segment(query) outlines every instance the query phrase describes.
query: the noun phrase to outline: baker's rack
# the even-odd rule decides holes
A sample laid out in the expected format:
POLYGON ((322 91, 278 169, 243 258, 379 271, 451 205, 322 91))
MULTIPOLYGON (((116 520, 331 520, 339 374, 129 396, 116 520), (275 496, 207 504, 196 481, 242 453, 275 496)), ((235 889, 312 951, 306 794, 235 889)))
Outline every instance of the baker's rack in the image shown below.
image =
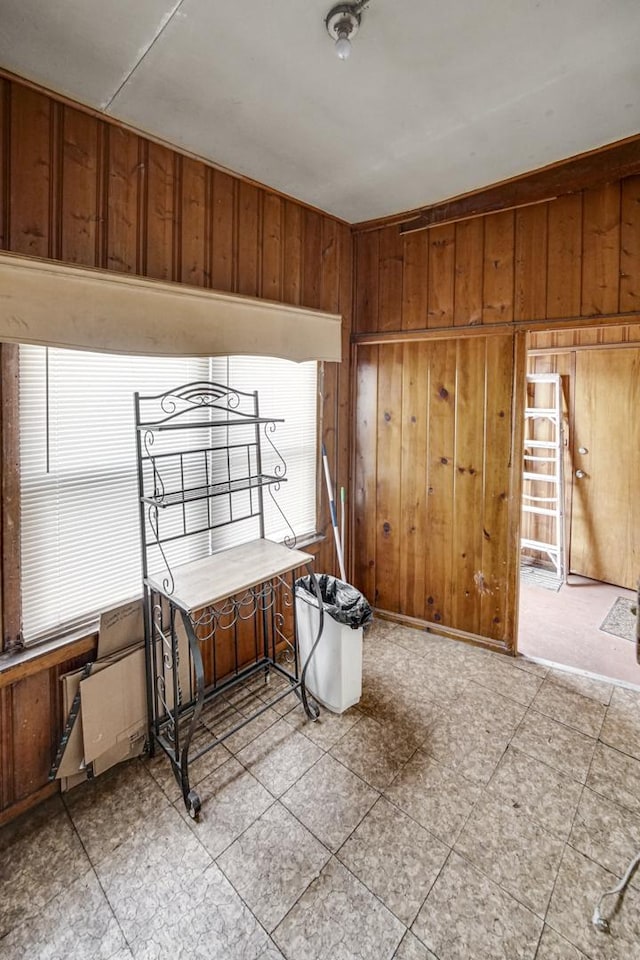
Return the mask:
POLYGON ((265 539, 265 490, 285 520, 275 495, 286 479, 286 463, 275 446, 274 435, 281 419, 260 416, 258 395, 213 382, 199 380, 153 396, 135 393, 135 407, 140 525, 141 529, 150 753, 158 746, 167 754, 190 815, 196 819, 202 805, 190 779, 190 764, 292 693, 299 698, 308 719, 317 720, 319 709, 305 689, 305 672, 322 632, 322 599, 312 568, 313 556, 296 549, 293 533, 281 544, 265 539), (311 576, 320 610, 319 629, 305 663, 300 663, 294 599, 296 572, 304 568, 311 576))

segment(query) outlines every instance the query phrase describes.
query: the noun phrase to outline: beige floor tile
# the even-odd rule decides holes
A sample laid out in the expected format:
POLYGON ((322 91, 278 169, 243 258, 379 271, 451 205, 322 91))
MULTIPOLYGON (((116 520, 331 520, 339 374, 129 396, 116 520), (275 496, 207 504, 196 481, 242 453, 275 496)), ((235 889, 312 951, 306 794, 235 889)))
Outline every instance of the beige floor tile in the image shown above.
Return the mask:
POLYGON ((95 780, 85 782, 64 795, 64 801, 70 816, 88 855, 94 865, 124 841, 144 828, 147 818, 168 807, 169 801, 143 762, 135 760, 128 763, 116 766, 95 780))
POLYGON ((221 956, 228 960, 255 960, 269 943, 266 934, 176 810, 170 809, 147 824, 146 829, 123 843, 97 866, 99 880, 135 957, 168 960, 190 960, 197 957, 221 956))
POLYGON ((368 716, 363 716, 354 727, 333 746, 330 752, 339 760, 360 777, 377 790, 382 790, 392 781, 404 764, 415 751, 417 747, 416 739, 404 726, 400 728, 388 723, 380 723, 368 716))
POLYGON ((122 960, 126 957, 131 957, 122 932, 93 871, 91 870, 72 883, 45 906, 38 915, 22 924, 0 941, 0 955, 3 960, 47 959, 63 958, 69 960, 122 960))
POLYGON ((488 789, 502 798, 513 807, 529 817, 549 832, 565 840, 568 838, 582 790, 582 785, 576 781, 514 748, 509 746, 488 785, 488 789))
POLYGON ((36 916, 42 908, 71 884, 90 870, 91 865, 60 799, 55 797, 0 830, 0 937, 23 921, 36 916))
POLYGON ((321 844, 280 804, 276 803, 232 844, 218 860, 220 867, 259 921, 269 932, 273 930, 313 880, 317 878, 330 855, 327 849, 321 844))
POLYGON ((584 954, 554 931, 551 927, 545 925, 536 957, 536 960, 587 960, 584 954))
POLYGON ((568 845, 565 850, 546 919, 551 927, 588 957, 597 960, 638 960, 640 956, 640 893, 632 887, 628 889, 621 908, 614 914, 615 897, 606 899, 603 905, 603 915, 611 920, 611 933, 606 934, 596 931, 591 922, 594 907, 602 895, 618 883, 618 878, 568 845))
POLYGON ((330 755, 325 755, 312 767, 281 798, 282 804, 334 853, 352 832, 379 797, 379 793, 330 755))
MULTIPOLYGON (((172 804, 182 796, 182 791, 174 775, 170 761, 162 749, 156 745, 154 757, 145 761, 147 768, 172 804)), ((190 763, 189 768, 190 788, 196 788, 199 783, 214 770, 229 759, 231 754, 222 742, 201 757, 190 763)), ((211 743, 211 735, 207 728, 201 728, 193 739, 190 746, 190 754, 194 753, 201 747, 211 743)))
POLYGON ((473 681, 468 684, 463 693, 449 712, 456 715, 470 719, 475 719, 478 725, 497 730, 505 734, 512 735, 526 713, 526 705, 519 703, 473 681))
POLYGON ((504 696, 521 704, 528 706, 536 695, 542 682, 542 678, 533 673, 518 667, 515 658, 495 654, 475 648, 469 646, 469 651, 464 656, 473 681, 504 696))
POLYGON ((530 709, 513 738, 512 745, 523 752, 547 764, 557 770, 582 783, 585 782, 596 744, 595 740, 569 727, 530 709))
POLYGON ((543 923, 540 919, 461 857, 452 853, 435 883, 411 930, 435 953, 439 960, 533 960, 543 923))
MULTIPOLYGON (((640 849, 640 816, 585 788, 578 807, 569 842, 573 847, 617 876, 622 877, 631 861, 640 849)), ((631 882, 640 888, 640 876, 636 873, 631 882)))
POLYGON ((318 877, 283 920, 272 937, 289 960, 387 960, 391 959, 405 931, 404 925, 343 866, 332 858, 318 877))
POLYGON ((423 752, 419 750, 409 761, 385 792, 386 796, 401 809, 446 844, 453 845, 481 792, 481 788, 467 780, 423 752))
POLYGON ((557 684, 600 703, 606 706, 610 703, 614 687, 611 683, 557 669, 551 669, 548 676, 557 684))
POLYGON ((424 740, 422 749, 463 777, 478 784, 488 783, 505 751, 510 739, 510 733, 502 733, 491 721, 485 720, 471 711, 446 713, 436 721, 429 737, 424 740))
POLYGON ((279 713, 269 707, 267 710, 259 714, 252 719, 245 725, 229 736, 224 741, 224 745, 232 754, 236 755, 246 746, 267 730, 280 719, 279 713))
POLYGON ((556 720, 591 737, 597 738, 603 722, 606 708, 603 704, 574 690, 563 684, 558 683, 553 676, 549 676, 544 681, 533 703, 533 708, 546 716, 556 720))
POLYGON ((434 954, 430 951, 408 930, 394 956, 394 960, 437 960, 434 954))
POLYGON ((322 754, 321 750, 307 738, 303 736, 284 720, 280 719, 238 753, 237 758, 274 796, 279 797, 296 782, 303 773, 317 761, 322 754))
POLYGON ((488 793, 481 798, 468 820, 455 846, 457 851, 519 901, 543 919, 552 891, 562 854, 564 843, 506 802, 488 793))
POLYGON ((361 711, 355 706, 340 714, 333 713, 324 707, 320 707, 320 716, 316 721, 310 722, 307 717, 301 704, 294 708, 285 718, 297 731, 305 736, 323 750, 328 750, 355 725, 362 715, 361 711))
POLYGON ((382 797, 370 811, 338 852, 338 857, 405 925, 410 926, 448 856, 450 849, 382 797))
POLYGON ((607 711, 600 735, 600 739, 607 744, 640 760, 640 693, 620 687, 616 687, 613 692, 610 704, 607 711))
POLYGON ((640 761, 598 742, 587 779, 587 786, 595 792, 610 799, 635 812, 640 814, 640 761))
POLYGON ((197 822, 191 818, 181 800, 175 803, 175 807, 213 858, 218 857, 238 836, 261 816, 275 802, 273 797, 235 758, 231 758, 197 786, 202 806, 197 822))
POLYGON ((267 947, 264 952, 260 954, 257 960, 286 960, 286 959, 279 949, 271 942, 267 947))

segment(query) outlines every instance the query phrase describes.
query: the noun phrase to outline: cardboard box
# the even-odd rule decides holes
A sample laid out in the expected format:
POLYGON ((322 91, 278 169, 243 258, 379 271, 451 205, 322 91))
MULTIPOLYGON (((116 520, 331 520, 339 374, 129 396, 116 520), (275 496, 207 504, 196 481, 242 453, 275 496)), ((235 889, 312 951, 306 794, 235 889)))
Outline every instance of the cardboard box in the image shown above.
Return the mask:
POLYGON ((89 677, 80 681, 83 747, 85 763, 98 762, 102 755, 109 752, 120 759, 128 757, 133 747, 145 739, 147 728, 147 710, 144 648, 139 647, 101 669, 92 672, 89 677))

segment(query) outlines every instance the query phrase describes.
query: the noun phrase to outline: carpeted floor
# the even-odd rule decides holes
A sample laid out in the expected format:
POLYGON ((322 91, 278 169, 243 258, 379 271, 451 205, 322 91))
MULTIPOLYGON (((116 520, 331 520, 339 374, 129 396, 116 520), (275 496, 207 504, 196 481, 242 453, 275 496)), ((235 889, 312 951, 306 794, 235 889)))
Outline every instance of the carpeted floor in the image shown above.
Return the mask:
POLYGON ((635 642, 636 632, 636 617, 632 610, 634 606, 634 601, 623 597, 617 597, 602 623, 599 629, 604 632, 620 638, 635 642))

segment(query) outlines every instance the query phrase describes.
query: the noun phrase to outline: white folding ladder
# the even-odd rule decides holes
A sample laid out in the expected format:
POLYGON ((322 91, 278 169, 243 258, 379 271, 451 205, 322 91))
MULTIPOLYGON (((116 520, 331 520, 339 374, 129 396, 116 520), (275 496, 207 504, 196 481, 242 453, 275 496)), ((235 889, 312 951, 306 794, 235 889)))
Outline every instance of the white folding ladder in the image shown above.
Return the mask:
POLYGON ((525 410, 524 460, 522 506, 523 513, 551 518, 548 540, 521 538, 521 548, 534 550, 546 554, 554 565, 559 578, 565 580, 564 507, 564 438, 561 379, 559 374, 529 374, 526 383, 533 388, 527 391, 528 404, 525 410), (536 388, 538 384, 548 385, 552 402, 547 406, 536 406, 536 388), (537 429, 542 424, 548 424, 548 430, 537 429), (541 432, 549 435, 540 437, 541 432))

